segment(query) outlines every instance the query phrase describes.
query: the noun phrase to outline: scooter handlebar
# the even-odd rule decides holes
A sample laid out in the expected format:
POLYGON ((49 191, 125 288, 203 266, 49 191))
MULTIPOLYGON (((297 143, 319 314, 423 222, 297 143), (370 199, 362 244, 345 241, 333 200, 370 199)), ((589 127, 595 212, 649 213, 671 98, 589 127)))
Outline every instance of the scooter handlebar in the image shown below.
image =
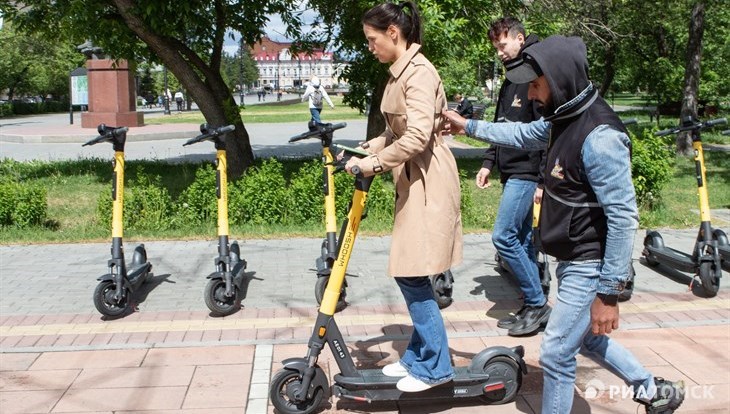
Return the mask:
POLYGON ((100 124, 97 128, 99 135, 93 139, 86 142, 81 146, 87 146, 94 145, 98 143, 112 140, 115 137, 128 132, 129 128, 127 127, 120 127, 116 128, 112 127, 108 127, 104 124, 100 124))
POLYGON ((714 127, 715 126, 724 124, 728 123, 726 118, 719 118, 717 119, 711 120, 703 122, 696 122, 689 124, 658 131, 653 135, 658 136, 664 136, 681 132, 686 131, 700 130, 714 127))
POLYGON ((639 123, 638 122, 638 119, 634 117, 635 118, 629 118, 621 121, 626 126, 639 123))
POLYGON ((289 143, 291 143, 305 139, 313 137, 317 137, 335 130, 341 129, 347 126, 346 121, 341 123, 333 124, 322 124, 317 126, 316 129, 294 136, 289 139, 289 143))
POLYGON ((362 171, 361 170, 358 165, 354 165, 353 167, 352 165, 350 172, 354 175, 360 175, 362 171))
POLYGON ((200 127, 202 134, 194 138, 192 138, 183 144, 183 146, 186 146, 201 142, 205 140, 209 140, 235 130, 235 125, 228 125, 216 128, 210 128, 207 124, 203 123, 200 127))

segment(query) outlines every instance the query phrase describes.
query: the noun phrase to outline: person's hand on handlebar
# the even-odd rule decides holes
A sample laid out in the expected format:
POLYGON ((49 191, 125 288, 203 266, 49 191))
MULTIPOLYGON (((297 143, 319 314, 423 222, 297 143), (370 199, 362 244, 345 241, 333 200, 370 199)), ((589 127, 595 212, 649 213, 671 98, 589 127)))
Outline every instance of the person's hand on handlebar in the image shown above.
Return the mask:
POLYGON ((346 164, 345 165, 345 170, 350 174, 354 175, 352 172, 352 167, 354 166, 358 166, 362 171, 362 168, 359 163, 362 160, 356 157, 350 157, 346 164))

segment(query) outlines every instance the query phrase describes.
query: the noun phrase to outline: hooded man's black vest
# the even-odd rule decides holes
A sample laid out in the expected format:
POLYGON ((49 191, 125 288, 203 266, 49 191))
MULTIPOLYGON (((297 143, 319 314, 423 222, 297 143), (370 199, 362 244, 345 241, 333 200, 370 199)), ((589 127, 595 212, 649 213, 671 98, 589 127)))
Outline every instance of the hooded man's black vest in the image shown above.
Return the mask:
POLYGON ((566 111, 558 110, 555 116, 546 119, 552 122, 551 137, 548 145, 546 167, 543 175, 545 188, 540 217, 540 238, 546 253, 562 261, 583 260, 601 260, 604 256, 607 233, 607 219, 585 174, 582 159, 582 149, 587 136, 598 126, 607 125, 614 129, 627 133, 622 122, 606 102, 598 95, 596 90, 591 86, 590 92, 582 99, 572 103, 566 111))

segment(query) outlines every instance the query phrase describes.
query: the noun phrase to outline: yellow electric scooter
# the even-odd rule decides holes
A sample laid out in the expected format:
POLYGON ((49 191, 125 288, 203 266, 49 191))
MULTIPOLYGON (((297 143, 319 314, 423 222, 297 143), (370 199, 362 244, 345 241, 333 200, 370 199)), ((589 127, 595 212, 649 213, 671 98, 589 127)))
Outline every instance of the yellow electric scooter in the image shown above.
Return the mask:
POLYGON ((247 262, 241 258, 239 243, 235 241, 229 244, 227 170, 227 163, 225 134, 235 130, 234 124, 215 128, 205 124, 200 124, 201 135, 187 141, 183 146, 190 145, 205 141, 211 141, 215 144, 216 152, 216 159, 214 163, 216 167, 216 181, 218 244, 218 256, 214 259, 215 271, 207 276, 209 280, 204 289, 204 299, 213 316, 225 316, 233 313, 240 309, 241 302, 244 296, 243 288, 244 274, 247 262))
POLYGON ((124 171, 124 150, 126 139, 127 127, 110 127, 100 123, 97 129, 100 135, 82 145, 89 146, 104 142, 110 142, 115 152, 114 160, 112 164, 114 171, 112 183, 112 237, 111 258, 108 262, 109 272, 97 278, 100 282, 96 287, 93 297, 94 305, 99 312, 108 317, 120 317, 132 307, 131 296, 140 286, 152 277, 152 265, 148 262, 145 247, 141 244, 135 247, 131 265, 128 270, 125 262, 123 244, 124 171))
POLYGON ((695 170, 698 192, 700 215, 700 225, 693 251, 689 254, 666 246, 659 232, 648 229, 645 237, 643 255, 648 265, 654 267, 661 263, 683 272, 691 273, 699 277, 703 291, 709 297, 713 297, 718 293, 722 271, 722 258, 718 245, 718 235, 712 231, 704 157, 700 131, 719 125, 727 123, 725 118, 718 119, 702 122, 692 117, 685 117, 680 126, 656 132, 656 136, 663 136, 691 130, 694 152, 695 170))
POLYGON ((502 404, 513 400, 521 385, 522 377, 527 371, 523 360, 524 350, 522 346, 509 348, 500 346, 490 347, 479 352, 468 367, 456 367, 454 380, 425 391, 416 393, 402 393, 395 385, 400 378, 385 376, 380 369, 357 369, 334 318, 347 267, 354 247, 367 196, 373 177, 363 178, 356 165, 351 171, 356 175, 354 192, 337 255, 333 265, 308 345, 308 352, 304 358, 288 358, 283 361, 284 367, 274 374, 271 380, 269 394, 270 400, 278 412, 285 414, 308 414, 317 410, 321 402, 329 397, 331 391, 340 398, 365 404, 377 401, 453 401, 465 398, 479 398, 488 404, 502 404), (341 373, 334 375, 334 382, 330 388, 329 376, 318 364, 318 358, 327 344, 341 373))

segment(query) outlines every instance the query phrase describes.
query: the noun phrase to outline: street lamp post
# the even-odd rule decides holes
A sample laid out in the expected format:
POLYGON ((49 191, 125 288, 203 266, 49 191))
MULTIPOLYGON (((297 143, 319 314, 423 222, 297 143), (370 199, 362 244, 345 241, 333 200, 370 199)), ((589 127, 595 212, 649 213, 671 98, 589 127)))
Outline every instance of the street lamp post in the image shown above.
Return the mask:
POLYGON ((240 92, 239 90, 240 101, 239 106, 244 107, 245 106, 244 97, 245 96, 244 91, 244 81, 243 77, 244 63, 244 46, 243 37, 241 37, 240 42, 240 50, 239 54, 240 54, 239 77, 239 82, 240 92))
POLYGON ((164 109, 163 114, 165 115, 169 115, 171 114, 169 105, 168 88, 168 81, 167 70, 166 66, 163 66, 164 92, 163 90, 164 100, 164 109))

